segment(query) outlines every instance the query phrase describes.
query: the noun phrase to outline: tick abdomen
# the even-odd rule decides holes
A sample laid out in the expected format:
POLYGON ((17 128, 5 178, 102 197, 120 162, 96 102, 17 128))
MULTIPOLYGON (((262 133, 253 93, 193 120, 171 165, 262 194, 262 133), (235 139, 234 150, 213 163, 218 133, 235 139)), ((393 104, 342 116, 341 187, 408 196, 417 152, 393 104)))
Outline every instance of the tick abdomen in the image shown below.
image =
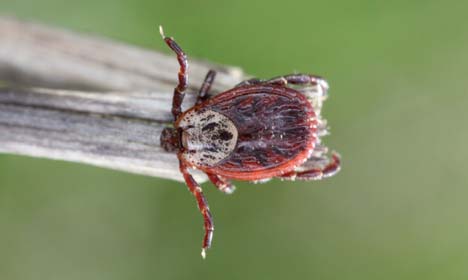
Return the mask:
POLYGON ((218 171, 229 173, 244 170, 251 172, 261 170, 274 169, 283 165, 291 163, 301 164, 308 156, 307 151, 312 150, 315 140, 315 115, 309 101, 300 93, 291 89, 271 90, 262 93, 262 87, 251 87, 250 92, 246 94, 239 94, 228 101, 221 101, 213 105, 212 109, 221 113, 232 119, 238 130, 238 142, 235 149, 231 155, 217 166, 218 171))
POLYGON ((179 127, 183 128, 182 139, 183 146, 188 150, 184 153, 184 158, 195 166, 205 170, 213 168, 225 175, 238 177, 238 173, 274 169, 289 164, 292 168, 306 160, 314 145, 315 140, 316 122, 315 115, 309 101, 300 93, 291 89, 271 89, 267 92, 262 92, 262 87, 252 86, 244 88, 244 93, 238 91, 234 96, 229 91, 213 98, 208 102, 187 112, 179 123, 179 127))

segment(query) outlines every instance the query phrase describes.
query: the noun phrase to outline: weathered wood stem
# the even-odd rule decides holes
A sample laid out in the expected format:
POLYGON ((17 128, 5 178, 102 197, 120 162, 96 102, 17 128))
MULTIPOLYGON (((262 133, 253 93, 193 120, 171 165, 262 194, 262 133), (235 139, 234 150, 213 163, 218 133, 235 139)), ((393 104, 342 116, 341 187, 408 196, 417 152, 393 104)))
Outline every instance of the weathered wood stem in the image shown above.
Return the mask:
MULTIPOLYGON (((175 155, 164 152, 159 145, 159 135, 165 124, 171 121, 172 88, 176 85, 178 66, 174 55, 151 51, 96 37, 81 35, 58 29, 12 19, 0 17, 0 81, 7 85, 0 89, 0 152, 57 159, 90 164, 130 172, 172 179, 181 180, 175 155)), ((239 68, 216 65, 191 59, 189 72, 191 91, 199 87, 209 69, 215 69, 218 73, 213 91, 217 92, 231 87, 245 78, 243 72, 239 68)), ((195 101, 194 97, 189 94, 185 103, 185 109, 195 101)))

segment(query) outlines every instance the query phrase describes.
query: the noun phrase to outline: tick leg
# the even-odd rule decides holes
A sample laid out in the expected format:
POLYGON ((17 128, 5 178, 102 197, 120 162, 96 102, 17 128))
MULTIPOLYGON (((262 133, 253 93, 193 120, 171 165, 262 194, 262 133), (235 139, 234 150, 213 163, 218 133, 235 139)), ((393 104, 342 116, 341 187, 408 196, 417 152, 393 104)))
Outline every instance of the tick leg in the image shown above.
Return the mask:
POLYGON ((257 78, 253 78, 248 80, 243 81, 236 85, 234 86, 237 87, 249 85, 253 85, 260 84, 265 82, 265 80, 262 80, 257 78))
POLYGON ((278 177, 283 179, 292 180, 298 179, 301 180, 319 180, 325 178, 330 177, 336 174, 340 169, 340 157, 337 153, 333 153, 331 160, 325 167, 321 168, 314 168, 299 172, 293 171, 286 173, 278 177))
POLYGON ((324 92, 328 91, 329 86, 325 79, 319 76, 306 74, 290 74, 288 75, 280 76, 267 80, 263 80, 255 78, 244 81, 235 86, 238 87, 247 85, 270 84, 284 86, 286 86, 290 84, 295 85, 308 86, 306 85, 320 86, 324 92))
POLYGON ((219 190, 226 194, 232 194, 235 190, 235 186, 232 185, 230 181, 223 177, 213 174, 207 173, 207 175, 210 180, 216 187, 219 190))
POLYGON ((290 75, 281 76, 270 79, 265 81, 265 83, 270 84, 284 85, 284 86, 289 84, 298 85, 318 85, 325 89, 326 90, 328 90, 329 86, 325 79, 319 76, 306 74, 288 74, 290 75))
POLYGON ((203 216, 205 233, 202 245, 202 250, 201 254, 204 259, 206 256, 206 251, 211 245, 213 235, 214 227, 212 218, 207 201, 204 196, 201 188, 188 171, 186 165, 179 158, 180 164, 180 170, 190 191, 195 197, 197 201, 198 207, 200 211, 203 216))
POLYGON ((207 74, 203 83, 199 91, 198 96, 196 103, 197 104, 199 104, 208 99, 208 93, 211 87, 213 82, 216 75, 216 73, 214 70, 210 70, 207 74))
POLYGON ((172 113, 175 120, 178 118, 181 113, 181 105, 183 101, 188 84, 188 76, 187 71, 188 67, 188 63, 186 55, 179 45, 175 42, 173 38, 164 36, 162 27, 160 25, 160 33, 164 40, 171 50, 173 50, 177 56, 178 61, 180 66, 178 74, 178 80, 179 80, 178 84, 175 88, 174 91, 172 109, 172 113))

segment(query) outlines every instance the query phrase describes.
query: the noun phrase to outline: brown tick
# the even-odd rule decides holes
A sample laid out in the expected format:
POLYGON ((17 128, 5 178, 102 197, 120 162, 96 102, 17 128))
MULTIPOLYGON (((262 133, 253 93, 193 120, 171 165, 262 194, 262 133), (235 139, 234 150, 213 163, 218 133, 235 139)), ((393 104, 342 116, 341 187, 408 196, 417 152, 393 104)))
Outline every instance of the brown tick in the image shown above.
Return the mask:
POLYGON ((272 178, 289 179, 318 180, 335 175, 340 169, 340 156, 334 152, 331 158, 327 157, 328 149, 321 144, 321 137, 327 134, 326 122, 320 115, 322 103, 327 97, 328 83, 319 76, 303 74, 292 74, 266 80, 252 79, 240 83, 233 88, 210 98, 208 93, 215 77, 215 71, 209 71, 199 91, 196 104, 183 113, 181 108, 188 82, 187 68, 188 64, 186 55, 173 38, 165 37, 161 26, 160 32, 165 42, 175 53, 180 66, 178 75, 179 83, 174 90, 172 112, 174 119, 173 127, 166 127, 161 133, 161 146, 167 151, 177 153, 181 172, 190 191, 195 197, 204 220, 205 233, 202 248, 202 258, 206 257, 206 249, 210 248, 214 227, 210 210, 201 188, 189 172, 189 168, 201 170, 220 191, 229 194, 236 188, 231 184, 230 179, 258 182, 262 182, 272 178))

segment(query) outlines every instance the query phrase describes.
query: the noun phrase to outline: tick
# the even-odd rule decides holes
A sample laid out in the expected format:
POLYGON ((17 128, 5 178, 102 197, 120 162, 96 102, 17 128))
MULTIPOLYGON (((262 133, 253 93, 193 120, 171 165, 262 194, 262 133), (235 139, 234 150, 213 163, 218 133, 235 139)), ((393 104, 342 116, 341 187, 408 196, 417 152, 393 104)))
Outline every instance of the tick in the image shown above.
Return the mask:
POLYGON ((179 45, 170 37, 166 37, 160 26, 160 32, 165 42, 176 55, 180 66, 178 74, 178 84, 174 89, 172 109, 174 120, 172 127, 165 127, 161 134, 161 145, 166 151, 177 153, 180 171, 184 178, 189 190, 196 198, 200 212, 203 216, 205 232, 202 245, 202 257, 206 258, 206 250, 210 248, 214 228, 212 216, 201 188, 189 172, 189 168, 201 170, 220 191, 230 195, 235 189, 230 180, 261 182, 274 178, 290 180, 318 180, 335 175, 340 169, 340 156, 333 152, 329 158, 327 147, 322 144, 321 137, 328 133, 326 122, 320 114, 323 101, 327 98, 328 83, 319 76, 304 74, 291 74, 266 80, 254 79, 247 80, 226 91, 211 97, 209 92, 216 74, 213 70, 209 71, 198 93, 196 104, 183 113, 181 107, 188 85, 188 63, 186 55, 179 45))

